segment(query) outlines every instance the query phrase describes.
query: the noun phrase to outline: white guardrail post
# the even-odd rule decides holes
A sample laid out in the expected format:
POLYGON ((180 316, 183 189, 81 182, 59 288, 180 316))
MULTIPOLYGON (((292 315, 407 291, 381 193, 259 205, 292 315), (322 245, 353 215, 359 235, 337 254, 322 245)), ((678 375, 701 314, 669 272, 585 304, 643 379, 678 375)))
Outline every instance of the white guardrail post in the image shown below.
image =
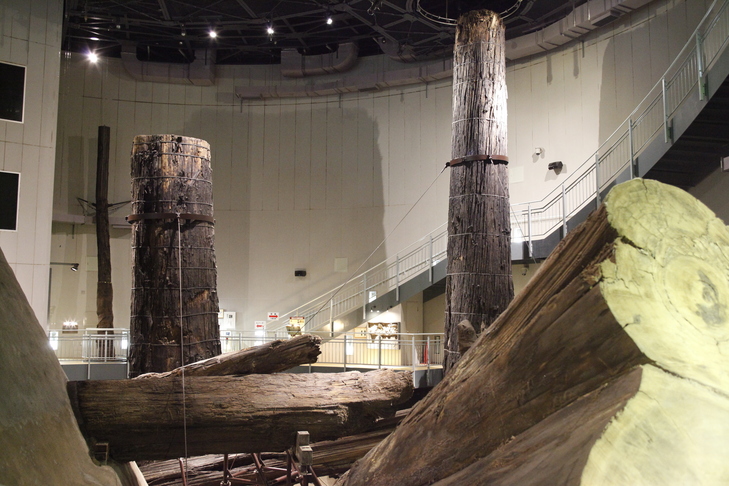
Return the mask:
POLYGON ((366 321, 366 306, 368 298, 367 293, 367 282, 366 271, 363 275, 363 292, 362 319, 366 321))
POLYGON ((633 124, 632 119, 630 116, 628 119, 628 130, 629 144, 630 158, 629 156, 630 162, 630 178, 631 180, 636 177, 638 177, 637 170, 635 166, 634 148, 633 131, 633 124))
POLYGON ((399 255, 397 255, 396 258, 396 300, 399 304, 400 298, 400 262, 399 255))
POLYGON ((381 369, 382 365, 382 336, 378 334, 378 369, 381 369))
POLYGON ((415 335, 412 335, 411 338, 412 351, 411 354, 412 364, 412 368, 413 374, 415 373, 416 369, 416 363, 418 360, 418 355, 416 345, 416 340, 415 335))
POLYGON ((343 344, 344 342, 343 349, 343 371, 346 372, 347 370, 347 336, 345 333, 343 336, 343 344))
POLYGON ((532 236, 532 232, 531 209, 531 205, 529 204, 527 208, 528 209, 527 213, 528 219, 527 223, 528 239, 528 257, 531 258, 533 257, 532 236))
POLYGON ((565 185, 563 182, 561 186, 562 188, 562 227, 563 231, 562 238, 566 237, 567 233, 567 217, 566 194, 565 185))
POLYGON ((434 259, 433 252, 433 241, 432 232, 429 236, 429 283, 433 283, 434 276, 433 263, 434 259))
POLYGON ((595 170, 596 192, 595 190, 596 198, 596 208, 599 208, 601 202, 600 199, 600 188, 599 165, 599 153, 595 153, 595 170))
POLYGON ((698 31, 696 34, 696 46, 697 66, 698 78, 699 100, 702 101, 706 98, 706 86, 704 82, 704 73, 703 50, 703 39, 701 34, 698 31))
POLYGON ((671 135, 669 125, 668 102, 667 97, 667 93, 666 80, 664 75, 661 81, 661 87, 663 110, 664 139, 665 144, 671 142, 671 135))
POLYGON ((333 320, 333 298, 330 298, 329 303, 329 317, 330 333, 330 337, 334 337, 333 320))

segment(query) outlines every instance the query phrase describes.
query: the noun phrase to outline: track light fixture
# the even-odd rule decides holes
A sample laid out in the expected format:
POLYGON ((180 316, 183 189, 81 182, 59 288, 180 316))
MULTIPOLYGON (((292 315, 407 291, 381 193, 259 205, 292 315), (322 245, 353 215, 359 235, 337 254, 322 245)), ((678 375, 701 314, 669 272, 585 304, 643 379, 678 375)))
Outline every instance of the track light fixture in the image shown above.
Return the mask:
POLYGON ((50 265, 52 265, 70 266, 71 270, 75 272, 79 270, 79 263, 74 263, 56 262, 50 262, 50 265))

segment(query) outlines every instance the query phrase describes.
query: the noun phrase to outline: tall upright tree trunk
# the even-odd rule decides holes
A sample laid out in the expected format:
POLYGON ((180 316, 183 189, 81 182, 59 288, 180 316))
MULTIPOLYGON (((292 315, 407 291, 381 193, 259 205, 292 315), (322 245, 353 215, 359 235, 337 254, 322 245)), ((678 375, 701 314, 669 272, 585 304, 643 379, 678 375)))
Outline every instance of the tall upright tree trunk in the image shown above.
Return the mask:
POLYGON ((133 274, 132 287, 130 373, 132 377, 143 373, 169 371, 180 366, 221 354, 217 316, 218 308, 214 238, 213 201, 209 144, 203 140, 172 135, 141 135, 135 137, 132 154, 132 214, 128 219, 132 222, 133 274))
POLYGON ((454 51, 452 151, 448 230, 448 250, 445 329, 446 336, 444 369, 446 373, 457 361, 472 341, 459 343, 459 326, 461 336, 476 335, 489 326, 514 297, 511 270, 509 201, 507 160, 507 117, 504 50, 505 28, 498 14, 483 10, 465 13, 458 21, 454 51))
MULTIPOLYGON (((96 192, 95 211, 97 242, 97 297, 96 301, 98 322, 96 328, 113 328, 113 290, 111 278, 111 261, 110 246, 108 188, 110 141, 110 128, 106 126, 98 126, 96 192)), ((100 348, 99 356, 110 357, 114 356, 113 342, 110 337, 99 342, 100 348)), ((99 331, 104 334, 113 334, 113 331, 99 331)))

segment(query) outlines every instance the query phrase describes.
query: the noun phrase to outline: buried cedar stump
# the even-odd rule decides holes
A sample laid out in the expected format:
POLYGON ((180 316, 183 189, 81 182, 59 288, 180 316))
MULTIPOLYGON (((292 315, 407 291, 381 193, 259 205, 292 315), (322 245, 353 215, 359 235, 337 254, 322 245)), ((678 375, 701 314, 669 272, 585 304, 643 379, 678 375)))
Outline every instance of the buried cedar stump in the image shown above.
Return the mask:
POLYGON ((729 295, 729 230, 706 206, 679 189, 653 181, 637 179, 617 186, 588 220, 568 234, 522 292, 433 391, 421 401, 391 435, 356 464, 337 485, 450 485, 463 484, 526 485, 725 484, 729 478, 729 295))
POLYGON ((132 154, 132 213, 128 218, 132 225, 133 272, 130 331, 131 337, 129 360, 131 378, 147 372, 165 372, 186 364, 219 355, 221 351, 218 322, 217 270, 214 249, 214 234, 211 156, 209 144, 204 140, 173 135, 139 135, 134 138, 132 154))

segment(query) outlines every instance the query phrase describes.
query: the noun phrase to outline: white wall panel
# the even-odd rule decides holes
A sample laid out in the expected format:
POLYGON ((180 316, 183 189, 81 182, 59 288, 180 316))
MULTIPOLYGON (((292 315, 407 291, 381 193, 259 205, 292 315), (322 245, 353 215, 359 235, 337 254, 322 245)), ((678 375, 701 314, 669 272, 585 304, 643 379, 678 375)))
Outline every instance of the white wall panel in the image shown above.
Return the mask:
POLYGON ((295 208, 295 193, 296 151, 296 105, 290 101, 281 104, 280 121, 279 152, 277 156, 279 163, 279 168, 277 185, 278 191, 278 209, 282 211, 293 211, 295 208))
MULTIPOLYGON (((297 103, 295 108, 294 119, 294 131, 289 134, 294 138, 294 167, 293 171, 294 181, 293 193, 294 199, 294 208, 299 211, 304 210, 308 210, 311 206, 311 185, 312 167, 311 160, 312 114, 312 106, 310 100, 306 100, 308 103, 297 103)), ((327 125, 318 125, 321 127, 327 125)))
MULTIPOLYGON (((308 180, 310 186, 305 190, 308 194, 308 209, 317 210, 326 208, 328 187, 327 186, 328 169, 327 164, 328 160, 327 151, 329 144, 329 136, 327 120, 327 108, 328 104, 324 101, 317 100, 309 106, 311 110, 308 117, 305 110, 299 106, 296 115, 296 138, 297 156, 301 162, 296 165, 297 170, 296 174, 297 192, 299 186, 308 180), (308 157, 309 169, 309 174, 304 174, 307 154, 305 148, 309 145, 308 157), (309 139, 305 138, 308 133, 309 139)), ((305 209, 306 201, 297 201, 297 209, 305 209)))
POLYGON ((336 101, 330 101, 326 106, 326 142, 327 146, 326 159, 326 171, 327 177, 325 190, 326 192, 326 209, 334 209, 343 207, 342 202, 343 202, 342 195, 344 188, 342 181, 342 158, 344 153, 342 143, 342 138, 344 133, 341 100, 337 99, 336 101))
POLYGON ((48 257, 53 180, 52 155, 55 151, 56 118, 58 107, 58 84, 60 39, 58 34, 62 20, 61 10, 62 2, 57 0, 7 1, 0 8, 0 61, 26 65, 26 85, 23 123, 0 123, 0 166, 5 170, 21 172, 19 219, 18 231, 12 232, 0 231, 0 245, 6 258, 16 273, 41 325, 46 326, 47 310, 45 306, 48 282, 48 257), (34 284, 34 272, 37 276, 34 284))

